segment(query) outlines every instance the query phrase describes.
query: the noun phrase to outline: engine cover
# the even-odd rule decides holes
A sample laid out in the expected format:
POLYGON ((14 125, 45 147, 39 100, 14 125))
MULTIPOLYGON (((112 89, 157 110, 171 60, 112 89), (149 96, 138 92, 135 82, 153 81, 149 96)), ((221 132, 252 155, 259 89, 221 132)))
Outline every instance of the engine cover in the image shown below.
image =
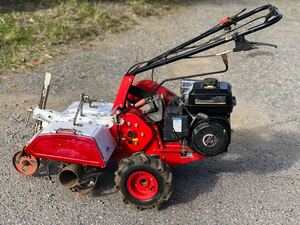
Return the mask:
POLYGON ((215 121, 209 121, 207 122, 201 122, 197 124, 194 128, 192 132, 190 143, 191 147, 197 152, 203 155, 210 156, 214 156, 226 151, 230 141, 230 127, 226 126, 225 125, 215 121))
POLYGON ((183 80, 181 83, 181 89, 182 99, 185 105, 189 112, 196 114, 200 112, 209 115, 229 115, 232 111, 233 107, 237 104, 234 96, 232 96, 231 85, 227 82, 220 82, 214 78, 207 78, 203 80, 183 80))

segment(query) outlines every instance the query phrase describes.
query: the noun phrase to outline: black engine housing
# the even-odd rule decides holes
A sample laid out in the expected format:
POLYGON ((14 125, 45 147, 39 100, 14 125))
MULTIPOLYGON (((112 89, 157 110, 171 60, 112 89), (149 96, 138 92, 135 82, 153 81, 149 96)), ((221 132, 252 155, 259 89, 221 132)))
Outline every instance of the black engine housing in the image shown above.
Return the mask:
POLYGON ((164 141, 175 141, 183 138, 187 139, 191 148, 195 151, 203 155, 212 156, 219 154, 227 150, 231 137, 230 114, 236 104, 236 100, 231 91, 231 85, 227 82, 218 82, 218 80, 213 78, 208 78, 203 80, 183 80, 181 83, 181 99, 166 108, 165 112, 164 137, 164 141))
POLYGON ((231 85, 227 82, 218 82, 218 80, 213 78, 208 78, 203 80, 182 80, 181 85, 181 89, 182 99, 188 111, 192 113, 196 113, 196 114, 200 112, 209 115, 217 115, 224 116, 228 115, 232 112, 233 108, 236 104, 236 100, 234 96, 232 96, 231 85))

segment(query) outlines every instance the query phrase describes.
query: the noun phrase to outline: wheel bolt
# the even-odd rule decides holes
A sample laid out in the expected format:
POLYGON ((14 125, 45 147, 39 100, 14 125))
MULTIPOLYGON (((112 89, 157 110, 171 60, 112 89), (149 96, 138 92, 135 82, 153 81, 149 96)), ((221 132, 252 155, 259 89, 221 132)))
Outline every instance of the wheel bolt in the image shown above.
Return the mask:
POLYGON ((27 166, 23 166, 22 169, 24 172, 27 172, 28 168, 27 166))

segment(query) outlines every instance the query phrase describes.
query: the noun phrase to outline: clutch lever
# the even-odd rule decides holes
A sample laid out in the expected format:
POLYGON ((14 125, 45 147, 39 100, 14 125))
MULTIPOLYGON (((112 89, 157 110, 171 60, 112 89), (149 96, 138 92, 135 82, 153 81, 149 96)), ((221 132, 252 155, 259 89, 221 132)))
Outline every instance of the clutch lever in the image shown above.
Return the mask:
POLYGON ((244 36, 236 36, 235 38, 234 36, 235 45, 235 49, 234 47, 233 52, 246 51, 252 50, 254 49, 258 49, 258 46, 265 46, 277 48, 277 45, 272 44, 268 43, 258 42, 253 42, 246 40, 244 36))
POLYGON ((235 21, 238 17, 239 16, 248 9, 246 8, 243 9, 234 15, 227 18, 231 21, 235 21))

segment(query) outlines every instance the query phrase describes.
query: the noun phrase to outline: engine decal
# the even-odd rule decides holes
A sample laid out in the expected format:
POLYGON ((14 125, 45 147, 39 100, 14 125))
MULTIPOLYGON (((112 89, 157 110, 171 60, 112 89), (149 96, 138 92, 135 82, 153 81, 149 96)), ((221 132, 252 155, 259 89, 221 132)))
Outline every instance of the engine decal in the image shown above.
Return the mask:
POLYGON ((215 145, 216 143, 216 139, 215 141, 216 137, 212 134, 207 134, 203 137, 202 141, 205 146, 211 147, 215 145))
POLYGON ((182 118, 180 117, 173 117, 172 120, 173 124, 173 128, 175 132, 182 132, 182 118))
POLYGON ((203 96, 200 98, 195 98, 195 104, 226 104, 226 96, 203 96))

